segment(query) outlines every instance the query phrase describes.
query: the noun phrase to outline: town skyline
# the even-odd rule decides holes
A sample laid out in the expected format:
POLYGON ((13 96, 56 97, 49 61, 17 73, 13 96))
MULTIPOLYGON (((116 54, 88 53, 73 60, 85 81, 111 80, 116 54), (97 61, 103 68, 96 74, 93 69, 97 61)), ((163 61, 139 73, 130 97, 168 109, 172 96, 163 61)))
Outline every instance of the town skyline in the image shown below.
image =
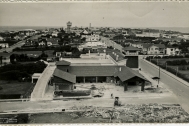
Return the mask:
POLYGON ((109 3, 111 2, 103 3, 93 3, 87 2, 89 3, 65 3, 51 4, 47 3, 33 4, 0 4, 0 18, 1 16, 0 26, 47 26, 51 27, 65 26, 66 22, 69 21, 74 22, 72 27, 79 26, 88 27, 90 22, 94 28, 95 27, 142 27, 140 28, 146 27, 150 28, 151 27, 189 27, 189 18, 187 17, 187 13, 189 10, 188 3, 162 3, 158 2, 158 3, 154 2, 148 3, 135 3, 131 2, 123 3, 109 3))

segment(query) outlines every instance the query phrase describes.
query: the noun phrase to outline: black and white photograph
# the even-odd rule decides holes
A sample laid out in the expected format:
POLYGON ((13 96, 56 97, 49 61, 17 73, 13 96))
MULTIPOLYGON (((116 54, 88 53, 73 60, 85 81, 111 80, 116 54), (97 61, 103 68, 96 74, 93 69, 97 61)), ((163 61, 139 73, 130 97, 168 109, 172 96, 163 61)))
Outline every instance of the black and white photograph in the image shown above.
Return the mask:
POLYGON ((160 124, 189 124, 189 2, 152 2, 114 2, 76 1, 74 2, 68 1, 66 2, 50 2, 0 3, 0 125, 13 124, 115 124, 119 123, 126 124, 145 124, 149 123, 160 124))

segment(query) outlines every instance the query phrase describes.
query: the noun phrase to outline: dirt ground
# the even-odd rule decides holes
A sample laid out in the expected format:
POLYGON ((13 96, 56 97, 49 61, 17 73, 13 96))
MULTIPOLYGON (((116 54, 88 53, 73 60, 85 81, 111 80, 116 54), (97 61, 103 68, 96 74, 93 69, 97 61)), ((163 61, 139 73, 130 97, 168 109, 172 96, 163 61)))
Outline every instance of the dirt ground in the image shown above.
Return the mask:
POLYGON ((83 110, 84 111, 70 112, 55 113, 37 114, 31 114, 29 120, 29 124, 42 123, 188 123, 189 121, 189 114, 187 113, 177 104, 168 105, 148 104, 135 105, 127 104, 127 105, 123 107, 109 108, 93 107, 89 106, 81 107, 76 107, 75 109, 83 110))

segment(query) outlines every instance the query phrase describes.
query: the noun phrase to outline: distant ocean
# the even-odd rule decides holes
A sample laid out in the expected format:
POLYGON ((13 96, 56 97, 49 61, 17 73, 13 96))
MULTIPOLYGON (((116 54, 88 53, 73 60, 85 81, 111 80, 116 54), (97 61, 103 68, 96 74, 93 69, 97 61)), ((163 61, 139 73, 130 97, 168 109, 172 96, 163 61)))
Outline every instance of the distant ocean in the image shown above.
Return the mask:
POLYGON ((58 26, 0 26, 0 32, 5 31, 17 31, 27 29, 41 30, 45 29, 54 28, 61 28, 61 25, 60 27, 58 26))
MULTIPOLYGON (((5 31, 17 31, 25 29, 30 29, 39 30, 51 28, 57 28, 66 27, 64 26, 0 26, 0 32, 5 31)), ((176 31, 184 33, 189 33, 189 27, 147 27, 151 29, 156 29, 168 31, 176 31)), ((133 28, 139 28, 144 29, 144 27, 130 27, 133 28)))

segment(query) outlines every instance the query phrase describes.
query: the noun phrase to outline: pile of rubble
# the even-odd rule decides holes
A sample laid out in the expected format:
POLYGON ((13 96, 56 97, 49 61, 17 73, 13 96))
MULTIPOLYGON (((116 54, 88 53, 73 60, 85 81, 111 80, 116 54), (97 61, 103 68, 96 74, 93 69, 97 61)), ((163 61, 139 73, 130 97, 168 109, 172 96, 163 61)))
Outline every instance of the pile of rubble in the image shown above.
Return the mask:
POLYGON ((143 123, 141 122, 149 123, 153 123, 157 122, 162 123, 168 123, 185 122, 189 122, 189 114, 184 111, 181 107, 176 105, 172 106, 161 105, 155 104, 150 104, 134 105, 130 105, 128 104, 122 107, 110 108, 105 108, 89 106, 83 106, 77 107, 75 106, 70 109, 79 111, 70 113, 71 116, 75 118, 84 117, 93 117, 106 119, 113 120, 117 120, 117 122, 138 122, 143 123))

